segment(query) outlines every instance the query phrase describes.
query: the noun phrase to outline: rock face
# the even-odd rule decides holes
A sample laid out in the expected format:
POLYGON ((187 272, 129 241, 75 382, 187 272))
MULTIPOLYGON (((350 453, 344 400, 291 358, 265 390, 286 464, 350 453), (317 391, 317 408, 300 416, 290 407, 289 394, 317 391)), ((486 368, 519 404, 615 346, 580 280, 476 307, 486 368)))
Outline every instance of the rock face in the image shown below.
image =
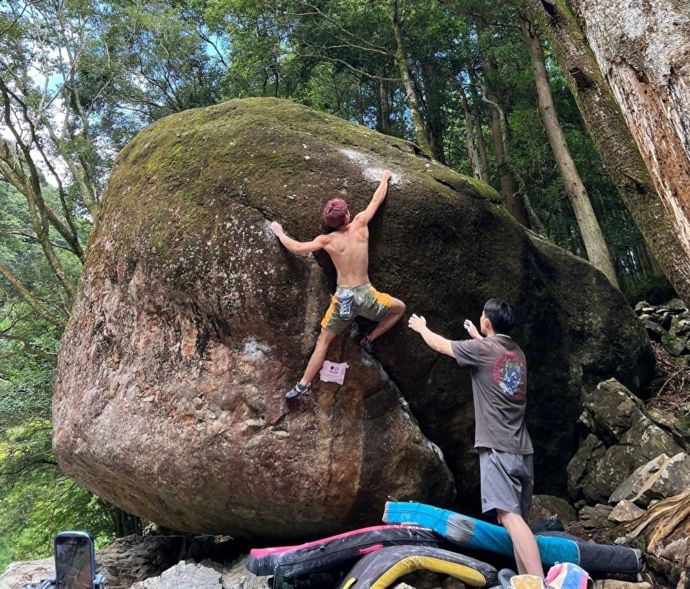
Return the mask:
POLYGON ((637 469, 614 491, 609 499, 610 503, 626 500, 646 508, 653 501, 667 498, 681 493, 685 490, 690 488, 690 457, 684 451, 670 458, 663 453, 655 459, 637 469))
MULTIPOLYGON (((581 421, 590 432, 568 465, 569 491, 572 497, 583 497, 590 502, 607 502, 614 491, 636 469, 663 454, 674 455, 682 451, 672 433, 651 420, 645 413, 641 401, 617 381, 612 379, 599 384, 597 390, 586 395, 581 421)), ((610 499, 615 502, 627 497, 616 495, 610 499)))
POLYGON ((96 552, 97 571, 104 575, 107 589, 128 589, 135 583, 159 575, 182 560, 189 559, 197 560, 214 559, 220 562, 232 556, 235 551, 229 539, 218 539, 211 536, 206 536, 193 538, 181 535, 171 536, 143 536, 132 535, 116 539, 113 543, 96 552))
POLYGON ((536 469, 542 491, 564 490, 566 462, 575 451, 575 422, 581 410, 581 391, 612 375, 634 389, 647 379, 654 361, 644 329, 620 295, 595 268, 525 230, 507 214, 494 190, 417 155, 415 146, 288 102, 269 99, 245 99, 171 116, 142 131, 118 156, 91 241, 77 301, 62 343, 53 404, 54 448, 62 470, 116 505, 174 529, 251 536, 312 537, 379 520, 387 496, 445 505, 453 496, 452 475, 463 499, 478 488, 478 468, 473 446, 473 416, 469 375, 448 358, 440 358, 402 324, 377 342, 377 362, 362 358, 351 335, 336 340, 328 359, 350 364, 344 385, 322 384, 313 395, 289 408, 282 395, 300 375, 314 344, 335 274, 327 256, 297 258, 285 251, 268 229, 269 220, 279 220, 290 235, 305 241, 318 234, 321 206, 332 196, 346 197, 355 214, 369 202, 383 167, 395 172, 388 199, 371 226, 370 273, 373 285, 406 301, 409 310, 425 315, 432 327, 453 338, 464 338, 463 318, 477 319, 487 297, 505 297, 516 305, 524 321, 513 337, 524 347, 530 367, 528 421, 537 450, 536 469), (414 419, 401 406, 400 391, 409 403, 414 419))
POLYGON ((246 557, 238 559, 234 564, 227 564, 222 566, 218 563, 208 560, 197 563, 190 561, 183 561, 168 569, 159 576, 150 578, 132 585, 130 589, 270 589, 273 585, 273 577, 257 576, 248 571, 245 566, 246 557))
POLYGON ((0 576, 0 589, 18 589, 26 585, 37 584, 45 580, 54 575, 55 571, 55 561, 53 557, 32 561, 24 561, 11 563, 7 568, 0 576))
POLYGON ((556 515, 562 524, 565 525, 577 519, 577 514, 574 508, 565 500, 558 497, 543 495, 534 495, 531 506, 528 521, 529 525, 537 522, 556 515))
POLYGON ((636 520, 646 512, 630 501, 622 500, 615 506, 607 518, 615 523, 624 523, 636 520))
POLYGON ((655 306, 643 301, 636 305, 635 310, 646 329, 650 339, 661 343, 671 356, 678 358, 690 356, 690 314, 684 302, 679 299, 673 299, 665 305, 655 306))
POLYGON ((211 566, 205 564, 189 562, 184 562, 178 564, 162 573, 159 577, 151 578, 134 584, 130 589, 193 589, 201 587, 208 589, 224 589, 221 579, 223 574, 211 566))

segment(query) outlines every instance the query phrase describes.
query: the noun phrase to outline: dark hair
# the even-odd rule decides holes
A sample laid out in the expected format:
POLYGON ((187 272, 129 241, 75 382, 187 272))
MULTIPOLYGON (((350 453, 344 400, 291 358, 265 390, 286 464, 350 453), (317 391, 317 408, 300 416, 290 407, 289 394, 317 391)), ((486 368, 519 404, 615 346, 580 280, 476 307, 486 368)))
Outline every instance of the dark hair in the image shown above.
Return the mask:
POLYGON ((502 334, 509 334, 517 322, 516 313, 514 309, 508 302, 496 298, 492 298, 485 303, 483 311, 486 318, 490 320, 494 332, 502 334))

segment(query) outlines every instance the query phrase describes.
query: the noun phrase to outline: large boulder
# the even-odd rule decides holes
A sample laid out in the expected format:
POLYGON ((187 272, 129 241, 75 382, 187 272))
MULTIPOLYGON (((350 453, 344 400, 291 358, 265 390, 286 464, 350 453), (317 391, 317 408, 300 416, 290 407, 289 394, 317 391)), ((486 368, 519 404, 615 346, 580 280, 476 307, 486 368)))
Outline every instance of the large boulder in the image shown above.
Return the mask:
POLYGON ((268 229, 269 220, 279 220, 296 239, 312 239, 319 231, 320 211, 328 197, 345 196, 356 213, 370 200, 383 167, 395 172, 388 199, 371 225, 370 274, 374 286, 404 300, 410 310, 425 315, 432 327, 453 338, 464 338, 463 318, 478 319, 485 299, 496 295, 513 301, 524 319, 514 337, 524 347, 530 367, 528 421, 535 445, 538 484, 543 492, 565 490, 565 465, 574 452, 582 391, 613 375, 635 390, 646 381, 654 358, 642 326, 617 290, 595 268, 524 229, 509 216, 493 189, 418 155, 416 146, 283 100, 245 99, 170 116, 145 129, 121 152, 113 169, 90 245, 77 300, 62 343, 53 404, 55 452, 64 471, 116 505, 174 529, 278 537, 313 536, 379 520, 386 496, 446 504, 454 493, 449 467, 466 508, 478 486, 470 379, 451 359, 437 356, 403 323, 377 342, 377 362, 361 357, 351 333, 333 343, 328 359, 349 364, 345 385, 321 384, 312 396, 290 407, 282 396, 301 373, 314 344, 335 276, 327 256, 296 257, 285 251, 268 229))

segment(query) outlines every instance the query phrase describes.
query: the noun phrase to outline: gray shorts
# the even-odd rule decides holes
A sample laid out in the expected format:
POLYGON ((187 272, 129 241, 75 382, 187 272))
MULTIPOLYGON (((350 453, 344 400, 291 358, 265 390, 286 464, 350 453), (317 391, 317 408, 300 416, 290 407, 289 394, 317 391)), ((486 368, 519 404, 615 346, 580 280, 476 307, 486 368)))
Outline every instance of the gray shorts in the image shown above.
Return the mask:
POLYGON ((483 514, 495 509, 511 513, 520 514, 526 520, 528 516, 531 504, 533 489, 533 456, 529 454, 523 455, 504 452, 490 448, 479 448, 482 509, 483 514))

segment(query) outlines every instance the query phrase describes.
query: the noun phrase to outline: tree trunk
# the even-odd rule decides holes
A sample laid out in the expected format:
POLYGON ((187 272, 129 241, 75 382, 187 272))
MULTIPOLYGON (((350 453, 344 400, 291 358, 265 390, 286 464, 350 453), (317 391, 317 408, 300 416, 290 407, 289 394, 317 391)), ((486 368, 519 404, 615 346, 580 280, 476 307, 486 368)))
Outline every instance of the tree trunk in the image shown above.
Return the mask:
POLYGON ((591 264, 604 273, 614 286, 618 286, 615 270, 600 226, 597 220, 589 197, 576 168, 568 147, 554 107, 544 60, 543 50, 531 22, 525 17, 522 22, 522 30, 529 52, 537 89, 540 115, 566 190, 572 205, 588 258, 591 264))
POLYGON ((390 7, 390 16, 397 47, 395 55, 395 59, 400 71, 401 78, 407 99, 417 144, 423 151, 430 155, 433 153, 426 132, 425 124, 421 114, 420 108, 421 100, 412 76, 409 66, 399 14, 399 0, 391 0, 390 7))
POLYGON ((113 505, 101 499, 99 499, 101 504, 106 513, 110 516, 116 536, 118 538, 134 534, 141 534, 142 530, 142 521, 139 517, 124 511, 113 505))
POLYGON ((545 237, 548 237, 548 233, 547 229, 542 220, 532 205, 528 192, 523 195, 523 200, 524 204, 529 216, 530 223, 536 232, 545 237))
POLYGON ((504 121, 505 117, 501 107, 489 89, 491 80, 495 78, 495 71, 496 67, 491 58, 482 56, 481 61, 482 67, 487 83, 483 89, 483 98, 490 106, 490 123, 496 160, 500 178, 500 188, 507 210, 524 226, 529 227, 528 215, 522 197, 519 193, 517 184, 509 165, 507 156, 506 133, 507 129, 504 121))
POLYGON ((438 65, 432 62, 423 66, 421 74, 423 79, 424 95, 424 108, 426 124, 426 136, 428 138, 433 157, 440 162, 445 164, 444 141, 443 136, 444 126, 442 110, 442 102, 443 100, 442 91, 439 87, 440 83, 440 74, 438 65))
POLYGON ((378 106, 379 114, 378 129, 382 134, 391 135, 390 109, 389 98, 389 94, 386 82, 383 80, 378 80, 378 106))
MULTIPOLYGON (((618 105, 597 64, 597 60, 565 0, 542 1, 528 0, 531 15, 537 19, 548 39, 555 58, 559 63, 577 103, 582 116, 607 170, 657 262, 683 300, 690 300, 690 265, 686 248, 662 197, 657 193, 634 139, 624 120, 618 105)), ((585 2, 574 0, 573 5, 585 7, 585 2)), ((640 105, 639 112, 644 115, 646 106, 640 105)), ((599 10, 605 9, 603 3, 599 10)))
MULTIPOLYGON (((479 155, 480 168, 482 178, 487 184, 490 183, 488 159, 487 154, 483 131, 482 118, 482 109, 477 107, 474 118, 474 127, 476 131, 475 135, 477 148, 479 155)), ((473 104, 478 105, 480 104, 474 85, 470 86, 470 92, 473 104)))
POLYGON ((484 173, 477 143, 475 137, 474 127, 472 114, 470 110, 464 88, 460 85, 460 91, 465 120, 466 137, 468 156, 474 177, 488 183, 488 178, 484 173))

